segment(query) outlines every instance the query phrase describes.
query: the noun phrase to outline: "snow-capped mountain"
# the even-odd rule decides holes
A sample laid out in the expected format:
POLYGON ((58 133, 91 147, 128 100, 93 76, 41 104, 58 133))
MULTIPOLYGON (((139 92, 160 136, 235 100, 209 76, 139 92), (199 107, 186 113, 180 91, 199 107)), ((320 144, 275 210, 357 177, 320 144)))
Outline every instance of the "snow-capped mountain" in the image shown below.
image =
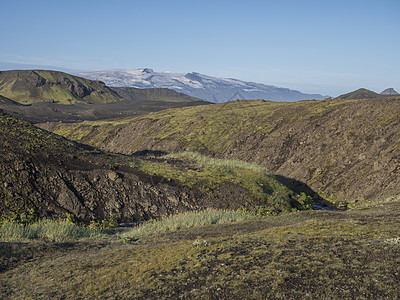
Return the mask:
POLYGON ((235 79, 225 78, 217 78, 193 72, 189 73, 155 72, 151 69, 145 67, 144 69, 128 70, 121 70, 121 69, 79 73, 76 74, 89 79, 100 80, 112 87, 162 88, 168 88, 191 96, 218 103, 239 99, 260 99, 280 101, 294 101, 312 99, 324 99, 324 96, 317 94, 305 94, 300 91, 252 82, 247 82, 235 79))

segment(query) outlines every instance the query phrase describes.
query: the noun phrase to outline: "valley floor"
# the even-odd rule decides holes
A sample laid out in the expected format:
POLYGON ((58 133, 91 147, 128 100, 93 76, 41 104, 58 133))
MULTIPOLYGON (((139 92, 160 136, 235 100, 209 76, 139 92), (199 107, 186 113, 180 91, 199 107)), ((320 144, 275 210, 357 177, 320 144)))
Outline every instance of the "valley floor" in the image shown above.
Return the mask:
POLYGON ((201 226, 147 236, 123 244, 114 234, 104 239, 73 240, 61 243, 42 241, 23 243, 0 243, 0 298, 16 299, 262 299, 396 299, 400 294, 400 215, 398 200, 340 212, 316 211, 302 211, 266 217, 256 217, 235 223, 201 226))

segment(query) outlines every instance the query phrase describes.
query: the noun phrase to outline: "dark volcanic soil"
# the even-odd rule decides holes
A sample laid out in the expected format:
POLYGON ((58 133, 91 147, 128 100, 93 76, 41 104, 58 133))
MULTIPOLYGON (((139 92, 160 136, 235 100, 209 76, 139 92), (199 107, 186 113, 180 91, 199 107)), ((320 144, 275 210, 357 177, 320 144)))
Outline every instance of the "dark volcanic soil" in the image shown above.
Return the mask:
POLYGON ((28 105, 16 105, 8 103, 0 103, 0 109, 17 117, 33 123, 54 122, 79 122, 87 120, 92 121, 116 118, 123 118, 146 114, 152 112, 158 111, 169 108, 174 108, 197 105, 209 104, 204 101, 182 102, 167 102, 147 100, 136 100, 134 101, 122 101, 114 103, 94 104, 61 104, 45 102, 28 105))

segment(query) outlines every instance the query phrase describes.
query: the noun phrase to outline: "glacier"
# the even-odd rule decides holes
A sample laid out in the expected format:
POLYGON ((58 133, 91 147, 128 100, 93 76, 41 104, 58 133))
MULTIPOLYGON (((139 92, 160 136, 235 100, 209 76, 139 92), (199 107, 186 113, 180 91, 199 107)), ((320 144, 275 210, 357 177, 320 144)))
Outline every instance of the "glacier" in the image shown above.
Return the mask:
POLYGON ((195 72, 187 73, 161 72, 156 72, 150 68, 142 68, 134 70, 116 69, 88 72, 74 73, 77 75, 85 78, 102 81, 112 87, 160 88, 169 88, 178 92, 182 93, 208 101, 219 103, 238 99, 242 100, 259 99, 275 101, 321 100, 327 97, 319 94, 307 94, 299 91, 281 87, 259 83, 243 81, 232 78, 219 78, 206 75, 195 72))

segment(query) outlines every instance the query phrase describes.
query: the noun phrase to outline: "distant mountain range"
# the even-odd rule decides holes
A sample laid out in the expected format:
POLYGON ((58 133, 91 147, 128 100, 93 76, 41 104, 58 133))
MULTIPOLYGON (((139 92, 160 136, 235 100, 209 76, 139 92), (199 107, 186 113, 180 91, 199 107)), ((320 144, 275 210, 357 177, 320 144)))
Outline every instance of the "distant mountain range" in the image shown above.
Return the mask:
POLYGON ((156 72, 149 68, 144 69, 128 70, 123 70, 119 69, 90 72, 77 73, 77 75, 87 78, 96 80, 100 80, 113 87, 159 88, 168 88, 176 91, 182 93, 208 101, 219 103, 234 100, 262 99, 266 100, 283 101, 293 101, 314 99, 321 100, 327 97, 319 94, 306 94, 296 90, 258 83, 241 81, 242 80, 227 78, 218 78, 201 74, 196 72, 188 73, 156 72))
POLYGON ((57 71, 35 70, 10 70, 8 71, 0 71, 0 109, 20 118, 34 123, 51 121, 76 122, 87 120, 99 120, 103 119, 129 117, 170 108, 209 104, 211 103, 165 88, 142 89, 131 87, 118 87, 110 88, 100 81, 91 80, 57 71))

